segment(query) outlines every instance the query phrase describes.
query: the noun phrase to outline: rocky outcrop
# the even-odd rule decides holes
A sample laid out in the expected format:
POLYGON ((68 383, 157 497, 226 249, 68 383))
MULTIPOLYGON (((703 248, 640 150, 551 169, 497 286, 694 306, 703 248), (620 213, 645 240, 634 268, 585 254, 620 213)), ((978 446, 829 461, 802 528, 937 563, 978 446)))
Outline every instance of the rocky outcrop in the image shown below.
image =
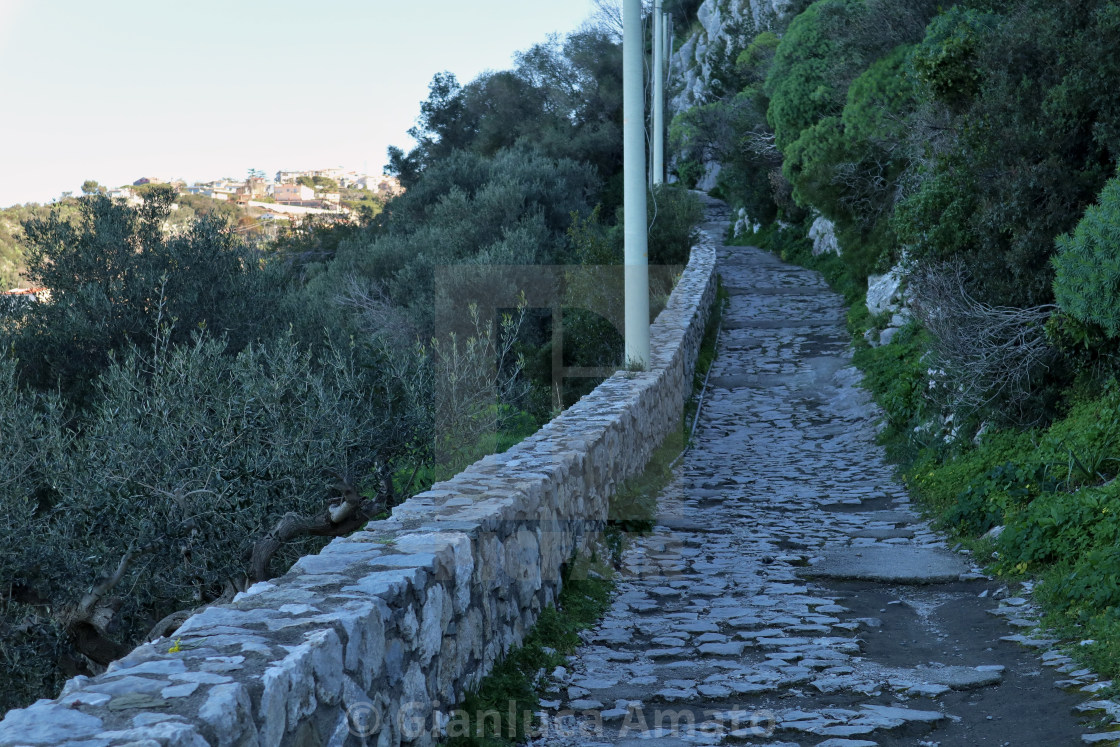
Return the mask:
POLYGON ((698 182, 696 186, 698 190, 708 192, 714 189, 717 185, 719 175, 722 169, 722 165, 717 162, 707 162, 705 165, 705 172, 702 178, 698 182))
POLYGON ((900 329, 910 322, 912 316, 910 310, 905 306, 904 283, 905 277, 903 269, 900 265, 893 268, 886 274, 869 276, 866 305, 871 314, 878 316, 890 314, 890 318, 887 326, 876 334, 874 330, 869 330, 865 339, 874 346, 889 344, 900 329))
POLYGON ((739 237, 750 233, 752 234, 757 233, 761 230, 762 226, 759 222, 752 220, 748 214, 746 208, 740 208, 737 215, 733 228, 733 237, 739 237))
POLYGON ((869 311, 874 315, 879 315, 900 310, 902 302, 902 284, 903 278, 901 268, 896 266, 884 275, 872 275, 868 277, 868 287, 866 302, 869 311))
POLYGON ((694 365, 715 291, 713 246, 695 247, 692 259, 651 331, 652 360, 649 372, 619 372, 534 435, 503 454, 486 457, 463 472, 396 507, 392 515, 299 560, 283 578, 255 585, 228 605, 212 606, 190 618, 171 639, 143 645, 98 676, 70 679, 60 697, 9 712, 0 724, 0 745, 178 746, 371 745, 434 745, 447 722, 442 709, 459 701, 509 648, 519 643, 544 607, 556 599, 566 565, 604 526, 611 494, 622 480, 639 473, 667 433, 680 427, 681 409, 691 391, 694 365))
POLYGON ((758 32, 772 27, 789 6, 789 0, 705 0, 698 10, 698 27, 684 42, 671 59, 675 89, 670 101, 671 114, 675 115, 708 101, 713 79, 719 77, 722 66, 734 63, 738 52, 746 47, 758 32))
POLYGON ((835 226, 833 222, 822 216, 818 216, 811 225, 808 235, 813 244, 812 253, 814 257, 829 253, 840 256, 842 252, 835 233, 835 226))

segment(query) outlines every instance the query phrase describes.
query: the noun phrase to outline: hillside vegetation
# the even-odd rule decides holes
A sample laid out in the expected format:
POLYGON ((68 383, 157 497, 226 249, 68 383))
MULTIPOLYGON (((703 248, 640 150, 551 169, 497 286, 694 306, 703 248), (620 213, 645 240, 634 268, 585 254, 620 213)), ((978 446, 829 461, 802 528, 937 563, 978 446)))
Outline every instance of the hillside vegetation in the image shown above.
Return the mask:
MULTIPOLYGON (((622 256, 619 217, 621 133, 621 49, 608 33, 590 29, 524 52, 516 67, 461 85, 448 74, 436 75, 416 128, 419 148, 389 155, 409 191, 359 224, 302 224, 269 244, 248 241, 226 215, 203 211, 169 231, 174 194, 161 186, 146 190, 144 205, 134 208, 96 193, 20 217, 27 280, 51 290, 50 302, 17 305, 0 317, 0 580, 0 710, 56 694, 64 676, 97 671, 147 636, 171 635, 189 611, 283 572, 292 562, 482 456, 516 443, 597 381, 553 380, 554 313, 563 314, 562 363, 616 369, 622 365, 622 337, 604 316, 587 310, 587 282, 573 271, 545 272, 532 268, 619 264, 622 256), (551 284, 545 308, 531 307, 523 286, 538 275, 551 284)), ((655 194, 651 256, 668 265, 685 264, 701 208, 684 190, 665 188, 655 194)), ((669 291, 663 282, 651 289, 655 303, 669 291)))
POLYGON ((1120 4, 1101 0, 1057 4, 1046 0, 935 2, 928 0, 821 0, 796 3, 780 25, 734 43, 723 68, 711 72, 721 85, 708 103, 678 115, 672 129, 679 175, 695 178, 707 157, 724 163, 717 190, 763 228, 743 238, 822 269, 853 304, 850 325, 857 342, 857 359, 886 414, 885 441, 914 491, 945 526, 994 559, 1001 574, 1037 576, 1054 625, 1070 639, 1091 641, 1077 650, 1108 676, 1120 674, 1120 548, 1115 517, 1120 510, 1120 413, 1117 396, 1120 280, 1120 183, 1117 176, 1120 100, 1109 94, 1120 82, 1115 43, 1120 34, 1120 4), (910 322, 888 345, 868 346, 892 320, 871 315, 862 303, 868 277, 896 267, 904 274, 910 322), (832 221, 843 254, 814 256, 806 233, 819 214, 832 221))

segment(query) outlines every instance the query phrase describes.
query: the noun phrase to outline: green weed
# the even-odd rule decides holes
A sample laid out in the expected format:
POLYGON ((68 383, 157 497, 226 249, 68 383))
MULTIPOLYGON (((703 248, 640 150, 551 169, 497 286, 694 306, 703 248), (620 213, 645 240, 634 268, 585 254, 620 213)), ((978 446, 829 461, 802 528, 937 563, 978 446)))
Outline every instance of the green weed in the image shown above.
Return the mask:
POLYGON ((614 584, 603 578, 569 578, 565 580, 556 606, 545 610, 521 646, 509 652, 484 680, 478 690, 469 694, 451 716, 446 744, 452 747, 482 746, 495 747, 519 744, 531 734, 533 715, 539 708, 539 691, 548 673, 565 662, 565 657, 575 651, 580 643, 578 632, 594 624, 608 609, 614 584))

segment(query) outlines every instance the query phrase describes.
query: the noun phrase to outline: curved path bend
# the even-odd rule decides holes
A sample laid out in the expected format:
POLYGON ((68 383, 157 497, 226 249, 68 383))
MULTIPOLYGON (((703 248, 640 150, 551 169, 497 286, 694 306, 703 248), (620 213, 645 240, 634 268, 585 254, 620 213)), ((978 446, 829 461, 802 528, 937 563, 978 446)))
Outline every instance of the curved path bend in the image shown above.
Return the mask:
POLYGON ((721 246, 729 222, 724 204, 709 199, 705 236, 718 246, 721 278, 731 295, 695 443, 662 496, 657 530, 634 539, 626 553, 615 603, 567 666, 552 672, 537 745, 661 747, 702 744, 743 744, 821 747, 1032 745, 1049 746, 1104 742, 1110 704, 1093 701, 1097 680, 1031 634, 1038 615, 1028 600, 978 572, 918 516, 875 440, 877 414, 851 364, 843 303, 816 272, 788 265, 759 249, 721 246))

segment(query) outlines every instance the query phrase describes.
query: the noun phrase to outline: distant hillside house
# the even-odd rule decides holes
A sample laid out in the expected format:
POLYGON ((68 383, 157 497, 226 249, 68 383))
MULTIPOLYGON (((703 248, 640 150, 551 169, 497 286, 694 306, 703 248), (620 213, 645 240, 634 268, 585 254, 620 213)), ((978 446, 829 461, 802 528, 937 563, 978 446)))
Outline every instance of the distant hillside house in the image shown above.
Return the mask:
POLYGON ((380 176, 367 176, 361 183, 364 188, 368 190, 376 193, 385 198, 394 197, 403 194, 404 190, 397 178, 389 175, 384 175, 380 176))
POLYGON ((304 171, 278 171, 274 180, 278 183, 285 184, 295 183, 300 177, 306 176, 310 176, 310 172, 304 171))
POLYGON ((273 198, 280 203, 299 203, 311 201, 315 199, 315 194, 314 190, 304 185, 298 184, 277 184, 274 188, 273 198))
POLYGON ((34 287, 30 288, 20 288, 12 289, 8 291, 0 292, 0 300, 14 302, 23 302, 48 301, 50 298, 50 290, 42 287, 34 287))
POLYGON ((246 185, 247 191, 254 199, 267 196, 272 185, 263 178, 256 177, 252 177, 247 180, 246 185))
POLYGON ((360 186, 361 180, 365 178, 364 174, 360 174, 357 172, 351 171, 343 174, 337 179, 338 184, 344 188, 361 188, 360 186))
POLYGON ((329 168, 327 169, 316 170, 311 172, 311 176, 329 179, 338 182, 345 173, 342 168, 329 168))
POLYGON ((142 177, 134 182, 132 186, 141 186, 151 184, 164 184, 168 183, 167 180, 155 177, 142 177))
POLYGON ((260 199, 268 196, 271 185, 263 179, 253 177, 247 180, 243 185, 236 188, 235 192, 237 204, 247 206, 250 201, 260 199))
POLYGON ((131 205, 138 205, 143 203, 142 199, 131 189, 127 187, 121 187, 123 188, 108 190, 107 195, 112 199, 117 199, 122 200, 131 205))

